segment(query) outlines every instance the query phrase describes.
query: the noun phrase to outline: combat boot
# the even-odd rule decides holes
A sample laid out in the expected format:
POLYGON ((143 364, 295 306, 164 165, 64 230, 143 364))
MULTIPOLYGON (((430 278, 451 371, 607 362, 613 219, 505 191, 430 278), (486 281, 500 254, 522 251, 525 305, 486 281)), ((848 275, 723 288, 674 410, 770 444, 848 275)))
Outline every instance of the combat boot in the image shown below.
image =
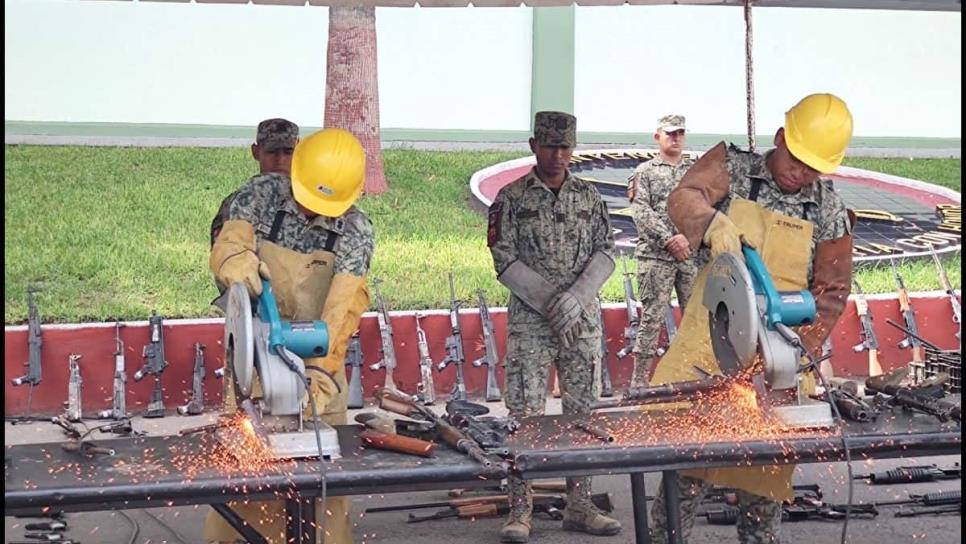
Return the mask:
POLYGON ((512 513, 500 531, 500 541, 504 543, 522 544, 528 542, 531 528, 531 516, 527 514, 516 516, 512 513))
POLYGON ((570 531, 578 531, 597 536, 610 536, 618 534, 621 530, 621 525, 619 521, 605 515, 588 500, 583 499, 567 505, 564 512, 563 529, 570 531))
POLYGON ((649 381, 654 358, 653 355, 642 353, 634 353, 634 363, 631 384, 634 387, 648 387, 649 381))

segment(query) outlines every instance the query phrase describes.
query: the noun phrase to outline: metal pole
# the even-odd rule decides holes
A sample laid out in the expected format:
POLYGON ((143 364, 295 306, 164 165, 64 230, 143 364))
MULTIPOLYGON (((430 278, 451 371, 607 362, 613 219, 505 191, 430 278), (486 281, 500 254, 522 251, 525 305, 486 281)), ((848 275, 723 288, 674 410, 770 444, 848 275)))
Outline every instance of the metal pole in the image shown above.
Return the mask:
POLYGON ((210 506, 235 530, 250 544, 268 544, 267 540, 250 525, 245 522, 240 516, 224 503, 212 503, 210 506))
POLYGON ((748 132, 749 150, 753 152, 756 148, 755 135, 755 118, 753 62, 752 0, 745 0, 744 11, 744 15, 746 30, 745 38, 746 66, 746 91, 748 132))
POLYGON ((316 544, 315 515, 314 498, 291 498, 286 500, 286 513, 287 517, 286 532, 286 542, 301 544, 316 544))
POLYGON ((650 533, 647 516, 647 504, 644 479, 644 473, 636 472, 630 474, 631 481, 632 501, 632 505, 635 529, 635 540, 636 544, 651 544, 650 533))
POLYGON ((669 544, 681 544, 682 540, 681 535, 680 499, 679 492, 679 477, 677 471, 670 470, 662 472, 662 483, 664 494, 666 516, 667 540, 669 544))

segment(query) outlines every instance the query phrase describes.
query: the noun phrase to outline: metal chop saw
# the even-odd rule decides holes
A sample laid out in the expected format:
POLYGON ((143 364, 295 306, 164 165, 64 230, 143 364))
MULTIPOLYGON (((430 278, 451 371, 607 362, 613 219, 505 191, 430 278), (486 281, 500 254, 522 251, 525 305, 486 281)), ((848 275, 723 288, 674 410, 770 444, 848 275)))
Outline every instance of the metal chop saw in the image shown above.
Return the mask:
POLYGON ((803 353, 800 337, 789 327, 811 324, 816 316, 815 299, 809 291, 778 291, 760 256, 755 249, 743 245, 742 257, 734 253, 723 253, 712 262, 701 303, 708 309, 712 348, 723 374, 732 377, 751 371, 761 399, 767 397, 775 414, 787 425, 798 427, 828 427, 834 424, 828 403, 813 401, 800 392, 799 372, 807 368, 799 363, 803 353))
POLYGON ((336 431, 326 423, 304 420, 302 414, 308 399, 304 378, 305 366, 303 358, 325 356, 328 349, 328 328, 323 321, 282 321, 269 280, 263 280, 263 288, 254 312, 248 290, 240 283, 233 284, 228 291, 225 328, 226 366, 230 365, 236 402, 253 420, 257 435, 267 443, 273 457, 280 459, 315 457, 320 455, 316 432, 317 427, 323 456, 332 459, 341 457, 336 431))

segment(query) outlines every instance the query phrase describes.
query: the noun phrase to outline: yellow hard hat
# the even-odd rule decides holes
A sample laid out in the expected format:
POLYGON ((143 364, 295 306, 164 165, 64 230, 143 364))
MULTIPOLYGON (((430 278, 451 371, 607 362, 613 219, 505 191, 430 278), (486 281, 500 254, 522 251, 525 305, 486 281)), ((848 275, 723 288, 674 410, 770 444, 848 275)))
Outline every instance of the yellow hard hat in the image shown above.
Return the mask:
POLYGON ((821 173, 832 173, 839 165, 843 159, 852 135, 853 125, 852 116, 843 100, 833 94, 812 94, 804 98, 785 113, 784 137, 787 147, 794 157, 821 173))
POLYGON ((365 172, 365 152, 359 140, 349 131, 336 128, 326 128, 300 140, 293 153, 291 173, 293 196, 298 203, 317 214, 329 217, 340 217, 358 199, 363 188, 365 172))

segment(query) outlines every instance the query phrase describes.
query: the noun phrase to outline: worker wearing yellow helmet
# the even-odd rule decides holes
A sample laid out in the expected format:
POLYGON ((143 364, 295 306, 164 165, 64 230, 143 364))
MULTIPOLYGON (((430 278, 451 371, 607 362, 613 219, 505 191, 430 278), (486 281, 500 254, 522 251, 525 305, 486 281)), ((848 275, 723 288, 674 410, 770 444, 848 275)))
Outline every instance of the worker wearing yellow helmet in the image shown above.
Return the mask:
MULTIPOLYGON (((844 101, 832 94, 811 94, 786 111, 784 126, 774 134, 774 148, 761 155, 721 143, 707 151, 688 171, 668 198, 668 212, 674 225, 699 252, 699 267, 722 252, 740 252, 741 242, 756 246, 779 290, 809 289, 816 299, 817 315, 815 322, 797 331, 808 351, 816 355, 843 311, 850 291, 852 270, 852 217, 830 183, 819 176, 833 172, 842 161, 852 135, 852 117, 844 101)), ((737 527, 740 542, 775 543, 780 541, 781 500, 792 499, 791 477, 794 465, 788 465, 705 469, 682 471, 678 479, 681 500, 682 536, 687 539, 693 525, 695 511, 711 484, 738 488, 739 513, 737 527)), ((711 348, 707 309, 701 304, 709 267, 705 266, 698 276, 679 331, 654 373, 653 384, 693 379, 693 366, 696 362, 709 372, 720 373, 711 348)), ((654 503, 655 542, 666 542, 666 517, 662 492, 654 503)), ((814 389, 814 383, 802 383, 803 390, 814 389)))
MULTIPOLYGON (((271 278, 281 317, 290 320, 323 320, 329 329, 329 351, 326 357, 305 359, 306 374, 310 380, 311 400, 322 420, 331 425, 346 425, 347 385, 343 363, 348 343, 370 301, 365 282, 374 250, 374 230, 368 217, 354 205, 363 190, 366 155, 360 142, 346 130, 327 128, 300 140, 293 151, 291 177, 276 172, 254 176, 236 192, 227 208, 227 217, 210 250, 209 265, 220 287, 243 283, 253 297, 261 293, 263 277, 271 278)), ((286 522, 284 502, 280 501, 237 503, 229 505, 272 544, 284 543, 286 522)), ((325 513, 325 542, 351 543, 350 502, 345 498, 334 498, 316 506, 316 520, 325 513)), ((205 523, 204 537, 207 541, 234 542, 243 538, 213 511, 205 523)), ((230 368, 226 368, 226 408, 235 409, 230 368)), ((303 417, 313 418, 311 407, 307 405, 303 417)))

